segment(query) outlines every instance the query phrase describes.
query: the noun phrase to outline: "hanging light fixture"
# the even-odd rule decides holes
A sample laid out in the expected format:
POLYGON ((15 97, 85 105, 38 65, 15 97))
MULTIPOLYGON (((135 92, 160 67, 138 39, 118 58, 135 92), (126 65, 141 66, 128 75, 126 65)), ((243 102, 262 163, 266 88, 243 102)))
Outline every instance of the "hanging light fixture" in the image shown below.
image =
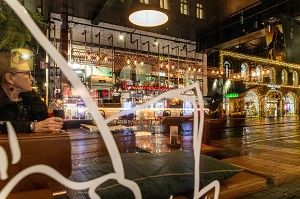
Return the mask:
POLYGON ((133 12, 129 17, 130 22, 136 25, 148 27, 152 27, 161 25, 167 22, 168 20, 168 16, 164 13, 160 11, 154 10, 138 10, 140 11, 133 12))

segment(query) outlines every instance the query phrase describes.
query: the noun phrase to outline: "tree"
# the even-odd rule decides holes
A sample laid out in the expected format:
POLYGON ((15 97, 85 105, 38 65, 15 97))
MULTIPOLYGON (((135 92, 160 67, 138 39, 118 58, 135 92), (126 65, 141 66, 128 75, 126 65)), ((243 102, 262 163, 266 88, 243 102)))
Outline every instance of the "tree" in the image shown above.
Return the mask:
MULTIPOLYGON (((23 48, 28 46, 29 47, 33 45, 31 43, 32 39, 32 35, 22 22, 18 17, 10 8, 4 1, 0 0, 0 50, 4 48, 23 48)), ((44 21, 44 17, 38 14, 37 12, 30 10, 26 9, 30 15, 40 28, 46 27, 47 25, 44 21)))

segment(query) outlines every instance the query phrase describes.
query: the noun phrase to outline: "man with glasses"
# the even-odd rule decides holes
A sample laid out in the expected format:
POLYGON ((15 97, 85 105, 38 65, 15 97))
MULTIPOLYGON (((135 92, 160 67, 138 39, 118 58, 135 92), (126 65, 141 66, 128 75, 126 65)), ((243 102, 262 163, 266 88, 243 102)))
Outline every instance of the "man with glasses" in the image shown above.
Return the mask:
POLYGON ((13 49, 10 53, 4 52, 0 52, 0 124, 0 133, 7 133, 5 121, 10 121, 17 133, 42 132, 53 132, 58 131, 62 128, 63 122, 63 118, 55 117, 48 118, 47 107, 40 97, 31 87, 34 80, 33 76, 31 74, 31 69, 33 65, 33 53, 26 49, 13 49))

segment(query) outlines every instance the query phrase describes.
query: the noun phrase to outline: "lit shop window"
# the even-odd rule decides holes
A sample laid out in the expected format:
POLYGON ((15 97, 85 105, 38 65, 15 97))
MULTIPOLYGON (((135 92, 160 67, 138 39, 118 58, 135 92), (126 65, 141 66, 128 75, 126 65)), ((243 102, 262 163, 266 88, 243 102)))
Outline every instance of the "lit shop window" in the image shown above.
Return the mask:
POLYGON ((170 10, 170 5, 169 0, 160 0, 160 8, 167 9, 165 10, 170 10))
POLYGON ((199 3, 197 3, 196 6, 196 12, 197 18, 202 19, 204 19, 204 16, 203 5, 199 3))
POLYGON ((189 7, 188 0, 180 0, 180 4, 181 12, 182 14, 189 15, 189 7))

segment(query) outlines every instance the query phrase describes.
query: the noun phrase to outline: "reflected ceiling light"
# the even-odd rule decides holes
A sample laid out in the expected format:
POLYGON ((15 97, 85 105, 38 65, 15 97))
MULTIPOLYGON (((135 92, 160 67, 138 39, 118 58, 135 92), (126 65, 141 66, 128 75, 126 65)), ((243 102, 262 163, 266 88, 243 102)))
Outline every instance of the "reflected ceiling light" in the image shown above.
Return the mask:
POLYGON ((107 55, 105 55, 104 60, 106 63, 108 60, 108 59, 107 55))
POLYGON ((136 25, 148 27, 158 26, 163 24, 167 22, 168 20, 168 16, 164 13, 159 11, 153 10, 140 10, 131 14, 129 17, 130 22, 136 25))
POLYGON ((119 40, 123 41, 124 39, 124 35, 125 34, 121 33, 119 35, 119 40))

